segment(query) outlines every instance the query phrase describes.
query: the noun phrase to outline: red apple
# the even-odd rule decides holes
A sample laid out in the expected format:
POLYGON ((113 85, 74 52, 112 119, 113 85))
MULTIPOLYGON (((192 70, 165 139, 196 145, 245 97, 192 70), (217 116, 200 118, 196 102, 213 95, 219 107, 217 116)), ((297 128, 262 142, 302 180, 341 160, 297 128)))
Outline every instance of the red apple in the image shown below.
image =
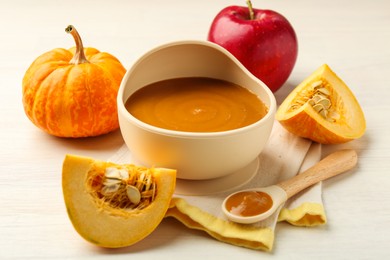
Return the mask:
POLYGON ((231 53, 253 74, 261 80, 274 92, 278 90, 285 82, 291 73, 296 61, 298 52, 298 47, 297 38, 294 29, 286 18, 277 12, 270 10, 265 10, 253 9, 249 0, 248 7, 238 6, 229 6, 222 10, 213 20, 208 36, 209 41, 219 44, 231 53))

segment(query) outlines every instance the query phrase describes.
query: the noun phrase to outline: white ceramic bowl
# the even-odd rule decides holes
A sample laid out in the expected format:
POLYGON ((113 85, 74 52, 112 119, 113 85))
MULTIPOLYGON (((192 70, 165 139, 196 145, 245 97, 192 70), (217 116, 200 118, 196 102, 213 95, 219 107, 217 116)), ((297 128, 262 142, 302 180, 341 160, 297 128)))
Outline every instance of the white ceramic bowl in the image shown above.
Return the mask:
POLYGON ((251 74, 236 58, 223 48, 213 43, 205 41, 180 41, 163 45, 153 49, 145 54, 128 70, 123 79, 119 90, 117 100, 120 128, 124 139, 133 156, 141 163, 149 167, 160 167, 177 169, 177 178, 192 180, 204 180, 221 177, 233 173, 249 164, 256 159, 266 144, 272 130, 276 108, 275 97, 265 84, 251 74), (269 111, 264 118, 246 127, 222 132, 211 132, 205 133, 176 131, 159 128, 145 123, 132 116, 126 109, 124 105, 129 96, 139 89, 154 82, 177 77, 207 77, 226 80, 247 88, 258 96, 268 106, 269 111))

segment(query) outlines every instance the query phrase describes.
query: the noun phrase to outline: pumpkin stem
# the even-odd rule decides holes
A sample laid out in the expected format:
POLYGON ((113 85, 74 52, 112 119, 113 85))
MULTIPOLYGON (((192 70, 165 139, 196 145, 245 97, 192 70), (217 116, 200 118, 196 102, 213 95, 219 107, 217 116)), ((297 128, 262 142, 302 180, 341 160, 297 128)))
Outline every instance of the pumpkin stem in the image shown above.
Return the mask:
POLYGON ((70 33, 73 37, 75 41, 76 45, 76 49, 75 53, 73 57, 70 61, 70 64, 76 64, 89 63, 89 62, 86 58, 84 53, 84 49, 81 38, 74 26, 70 25, 64 30, 68 33, 70 33))
POLYGON ((249 0, 246 1, 248 7, 249 13, 249 19, 252 20, 254 19, 254 13, 251 1, 249 0))

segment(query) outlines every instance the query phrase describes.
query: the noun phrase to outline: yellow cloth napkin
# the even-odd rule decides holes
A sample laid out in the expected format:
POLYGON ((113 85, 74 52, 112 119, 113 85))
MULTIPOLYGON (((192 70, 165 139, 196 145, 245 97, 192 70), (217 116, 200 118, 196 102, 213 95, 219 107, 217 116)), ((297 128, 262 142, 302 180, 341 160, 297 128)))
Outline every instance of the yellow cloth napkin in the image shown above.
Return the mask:
MULTIPOLYGON (((175 194, 165 217, 174 217, 189 228, 203 230, 216 239, 235 245, 259 250, 272 251, 277 221, 286 221, 297 226, 314 226, 327 223, 321 196, 321 183, 318 183, 291 198, 266 220, 253 224, 239 224, 228 221, 221 211, 222 200, 233 191, 204 196, 188 196, 175 194)), ((305 139, 292 135, 282 128, 276 120, 268 144, 259 156, 259 167, 258 172, 252 180, 238 189, 268 186, 289 178, 310 167, 321 159, 321 146, 305 139)), ((109 160, 119 163, 133 163, 130 152, 125 145, 109 160)))

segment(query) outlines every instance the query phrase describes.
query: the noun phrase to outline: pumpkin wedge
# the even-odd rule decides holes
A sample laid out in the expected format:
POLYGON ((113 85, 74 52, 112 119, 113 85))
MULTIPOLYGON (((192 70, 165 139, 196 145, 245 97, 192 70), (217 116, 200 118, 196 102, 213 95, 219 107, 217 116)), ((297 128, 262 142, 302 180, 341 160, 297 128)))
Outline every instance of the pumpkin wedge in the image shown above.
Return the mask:
POLYGON ((121 165, 67 154, 63 163, 62 180, 63 193, 68 215, 75 229, 83 238, 92 243, 102 247, 115 248, 129 246, 143 239, 153 231, 163 219, 167 210, 175 188, 176 174, 175 170, 159 168, 152 169, 133 165, 121 165))
POLYGON ((286 98, 280 106, 276 114, 276 119, 290 132, 296 135, 324 144, 335 144, 347 142, 359 138, 364 134, 366 127, 366 121, 362 109, 353 93, 343 81, 330 69, 328 65, 324 64, 311 75, 296 87, 286 98))

